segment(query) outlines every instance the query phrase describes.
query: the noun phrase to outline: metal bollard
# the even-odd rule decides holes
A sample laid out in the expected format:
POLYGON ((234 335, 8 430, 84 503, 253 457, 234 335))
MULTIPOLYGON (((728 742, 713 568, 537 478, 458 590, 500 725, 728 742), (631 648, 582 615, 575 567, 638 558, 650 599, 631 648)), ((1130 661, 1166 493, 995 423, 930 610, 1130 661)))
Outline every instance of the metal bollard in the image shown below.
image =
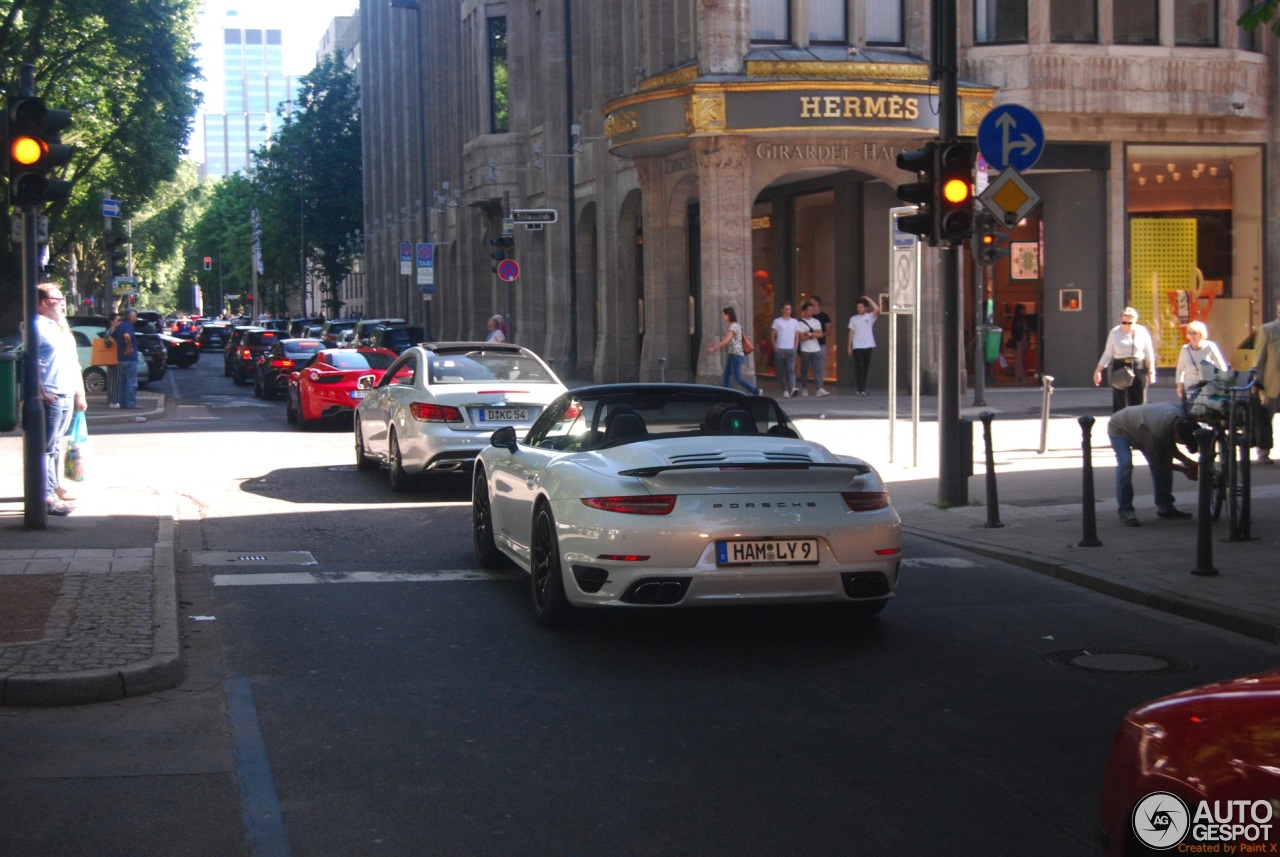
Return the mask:
POLYGON ((1241 443, 1239 449, 1240 496, 1238 500, 1238 514, 1232 521, 1233 528, 1230 537, 1232 541, 1246 541, 1253 540, 1251 533, 1251 462, 1250 452, 1253 442, 1251 411, 1246 409, 1243 426, 1241 426, 1241 443))
POLYGON ((1050 399, 1053 393, 1053 385, 1054 377, 1050 375, 1042 375, 1042 394, 1040 447, 1037 453, 1044 454, 1047 450, 1047 434, 1050 409, 1050 399))
POLYGON ((979 414, 984 426, 985 459, 986 465, 987 517, 986 528, 1000 528, 1004 526, 999 517, 999 506, 993 449, 993 442, 991 424, 995 413, 988 411, 984 411, 979 414))
POLYGON ((660 367, 660 380, 662 383, 666 383, 665 374, 665 366, 667 358, 665 357, 659 357, 658 360, 660 367))
POLYGON ((1196 567, 1190 572, 1194 575, 1203 576, 1214 576, 1219 574, 1213 565, 1212 550, 1212 530, 1211 509, 1213 490, 1213 470, 1214 448, 1213 433, 1210 429, 1201 428, 1196 430, 1195 435, 1200 454, 1198 480, 1197 537, 1196 567))
POLYGON ((1096 505, 1092 461, 1091 431, 1095 421, 1094 417, 1086 415, 1077 419, 1082 429, 1083 487, 1083 536, 1078 546, 1087 547, 1102 546, 1101 541, 1097 538, 1096 505))

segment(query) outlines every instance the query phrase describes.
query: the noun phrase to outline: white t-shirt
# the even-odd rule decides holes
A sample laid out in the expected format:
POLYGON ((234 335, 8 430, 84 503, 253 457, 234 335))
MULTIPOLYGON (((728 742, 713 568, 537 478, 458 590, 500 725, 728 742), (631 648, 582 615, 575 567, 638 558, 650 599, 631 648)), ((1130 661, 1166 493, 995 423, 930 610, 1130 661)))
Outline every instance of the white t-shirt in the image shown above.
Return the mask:
POLYGON ((808 339, 800 343, 799 350, 803 353, 810 353, 819 352, 823 349, 816 337, 821 335, 823 328, 822 323, 816 318, 805 319, 802 316, 799 320, 801 325, 807 327, 813 335, 808 339))
POLYGON ((852 349, 875 348, 875 343, 873 332, 873 328, 877 315, 868 312, 860 314, 856 313, 849 320, 848 327, 851 332, 852 349))
POLYGON ((776 350, 796 350, 797 334, 801 329, 802 322, 795 317, 785 318, 780 316, 773 321, 772 328, 776 333, 776 350))

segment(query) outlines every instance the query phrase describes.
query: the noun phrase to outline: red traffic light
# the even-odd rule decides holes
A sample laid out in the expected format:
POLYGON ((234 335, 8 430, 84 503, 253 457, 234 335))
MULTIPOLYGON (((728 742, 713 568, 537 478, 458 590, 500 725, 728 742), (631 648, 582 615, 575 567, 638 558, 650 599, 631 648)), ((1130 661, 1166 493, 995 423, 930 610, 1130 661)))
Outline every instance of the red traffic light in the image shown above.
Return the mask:
POLYGON ((205 256, 203 259, 203 266, 205 271, 210 271, 212 267, 212 258, 209 256, 205 256))

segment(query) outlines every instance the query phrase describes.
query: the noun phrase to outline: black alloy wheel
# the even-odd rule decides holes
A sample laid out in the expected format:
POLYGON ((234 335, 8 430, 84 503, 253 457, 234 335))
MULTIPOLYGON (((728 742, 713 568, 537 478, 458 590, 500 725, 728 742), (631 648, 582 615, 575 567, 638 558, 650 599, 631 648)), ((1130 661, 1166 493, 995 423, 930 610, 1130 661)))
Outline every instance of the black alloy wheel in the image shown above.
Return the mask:
POLYGON ((353 432, 356 463, 357 471, 368 472, 377 470, 379 466, 378 460, 367 455, 363 441, 361 421, 357 418, 354 422, 353 432))
POLYGON ((388 454, 389 476, 392 491, 396 493, 404 493, 410 491, 415 486, 415 481, 404 468, 400 447, 396 433, 393 428, 389 433, 388 446, 388 454))
POLYGON ((473 481, 472 515, 473 529, 473 543, 476 556, 481 566, 489 569, 507 566, 506 556, 496 546, 490 500, 485 475, 482 469, 477 466, 473 481))
POLYGON ((567 624, 572 621, 577 611, 570 603, 566 595, 554 519, 549 508, 544 504, 537 509, 534 516, 530 563, 531 590, 535 616, 540 624, 550 627, 567 624))

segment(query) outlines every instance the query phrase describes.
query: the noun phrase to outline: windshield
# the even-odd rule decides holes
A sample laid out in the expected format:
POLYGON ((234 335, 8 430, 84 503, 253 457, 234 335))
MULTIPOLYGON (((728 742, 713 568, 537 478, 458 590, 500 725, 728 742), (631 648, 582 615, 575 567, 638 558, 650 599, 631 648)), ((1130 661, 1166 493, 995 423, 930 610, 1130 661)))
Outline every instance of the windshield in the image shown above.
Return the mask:
POLYGON ((394 355, 375 353, 366 353, 354 351, 329 352, 329 362, 336 368, 346 370, 377 369, 384 370, 390 366, 391 362, 395 359, 394 355))
POLYGON ((432 354, 429 363, 429 376, 431 385, 466 384, 501 380, 508 381, 518 380, 529 383, 556 383, 556 381, 539 361, 530 357, 509 353, 475 351, 464 354, 432 354))

